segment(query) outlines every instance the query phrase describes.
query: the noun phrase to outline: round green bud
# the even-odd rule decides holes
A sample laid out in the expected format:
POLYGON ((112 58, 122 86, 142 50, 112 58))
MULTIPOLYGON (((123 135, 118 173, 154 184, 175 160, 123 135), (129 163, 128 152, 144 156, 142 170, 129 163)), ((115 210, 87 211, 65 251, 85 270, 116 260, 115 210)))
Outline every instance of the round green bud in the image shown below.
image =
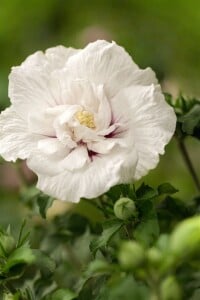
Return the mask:
POLYGON ((173 232, 170 238, 169 243, 169 251, 177 257, 184 259, 190 256, 194 255, 200 251, 200 216, 196 216, 185 220, 178 225, 173 232))
POLYGON ((161 298, 161 299, 166 300, 181 300, 182 298, 182 293, 179 285, 175 277, 173 276, 168 276, 161 284, 160 290, 161 298))
POLYGON ((8 255, 13 251, 16 245, 15 242, 14 238, 10 235, 6 234, 0 234, 0 256, 4 255, 6 253, 8 255))
POLYGON ((134 216, 136 216, 136 209, 134 201, 128 198, 123 197, 116 201, 115 205, 114 206, 114 212, 117 218, 122 220, 126 220, 134 216))
POLYGON ((147 252, 147 257, 149 264, 155 267, 159 266, 162 261, 163 257, 162 252, 158 249, 155 247, 150 248, 147 252))
POLYGON ((131 270, 136 268, 140 266, 144 263, 145 259, 145 252, 142 246, 136 242, 134 241, 127 241, 122 243, 118 256, 119 262, 123 269, 127 270, 131 270))
POLYGON ((9 293, 10 294, 7 293, 3 295, 3 300, 14 300, 17 298, 15 296, 9 293))

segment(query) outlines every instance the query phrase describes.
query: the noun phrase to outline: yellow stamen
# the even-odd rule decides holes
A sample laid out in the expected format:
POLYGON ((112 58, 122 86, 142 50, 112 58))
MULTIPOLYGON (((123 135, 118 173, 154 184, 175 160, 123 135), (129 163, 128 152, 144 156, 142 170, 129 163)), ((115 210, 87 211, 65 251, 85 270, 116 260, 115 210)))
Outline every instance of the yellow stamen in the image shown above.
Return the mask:
POLYGON ((80 124, 92 129, 96 128, 94 120, 94 115, 91 113, 87 111, 83 110, 81 111, 76 112, 75 116, 77 120, 78 120, 80 124))

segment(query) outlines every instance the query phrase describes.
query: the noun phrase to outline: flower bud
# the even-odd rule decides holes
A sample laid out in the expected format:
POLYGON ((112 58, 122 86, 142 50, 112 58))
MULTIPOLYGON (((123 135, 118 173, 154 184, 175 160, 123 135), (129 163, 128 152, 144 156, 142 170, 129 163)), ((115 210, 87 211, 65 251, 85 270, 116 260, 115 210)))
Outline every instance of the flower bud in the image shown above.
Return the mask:
POLYGON ((160 290, 161 298, 161 299, 166 300, 178 300, 182 299, 182 295, 180 287, 174 276, 168 276, 161 284, 160 290))
POLYGON ((9 255, 14 249, 15 247, 15 241, 13 237, 11 235, 0 233, 0 256, 5 254, 4 251, 9 255))
POLYGON ((147 252, 147 258, 150 264, 151 265, 155 267, 159 266, 162 261, 163 257, 163 256, 161 252, 161 251, 154 247, 150 248, 147 252))
POLYGON ((127 241, 122 244, 119 253, 118 258, 121 265, 123 269, 129 270, 134 269, 142 265, 145 260, 145 252, 141 245, 134 241, 127 241))
POLYGON ((10 294, 7 293, 3 295, 3 300, 12 300, 19 299, 17 298, 13 295, 9 293, 10 294))
POLYGON ((190 218, 180 223, 175 229, 172 234, 170 238, 170 242, 169 246, 170 252, 183 259, 187 257, 195 254, 200 251, 200 219, 199 215, 194 217, 190 218))
POLYGON ((122 220, 126 220, 133 216, 136 216, 136 209, 134 201, 128 198, 123 197, 116 201, 116 202, 114 206, 114 212, 117 218, 118 218, 122 220))

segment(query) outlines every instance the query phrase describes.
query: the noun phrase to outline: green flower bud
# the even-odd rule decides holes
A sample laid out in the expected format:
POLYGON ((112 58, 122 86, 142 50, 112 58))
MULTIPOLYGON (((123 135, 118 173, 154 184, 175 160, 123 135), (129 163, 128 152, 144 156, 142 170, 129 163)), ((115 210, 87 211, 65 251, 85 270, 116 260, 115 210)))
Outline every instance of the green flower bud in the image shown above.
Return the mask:
POLYGON ((17 298, 13 295, 9 293, 10 294, 7 293, 3 295, 3 300, 14 300, 19 298, 17 296, 17 298))
POLYGON ((174 276, 168 276, 161 284, 160 290, 161 298, 163 300, 180 300, 182 299, 182 295, 180 287, 174 276))
POLYGON ((162 261, 163 257, 163 256, 160 250, 154 247, 150 248, 147 252, 147 258, 150 264, 151 265, 155 267, 159 266, 162 261))
POLYGON ((128 198, 119 198, 121 199, 117 200, 114 206, 114 212, 117 218, 121 219, 122 220, 126 220, 130 218, 131 217, 136 216, 136 209, 134 201, 128 198))
POLYGON ((169 246, 170 252, 183 259, 195 254, 200 251, 200 216, 196 216, 188 219, 182 222, 176 227, 171 236, 169 242, 169 246))
POLYGON ((15 246, 15 241, 13 237, 11 235, 0 233, 0 256, 5 255, 5 253, 8 255, 13 251, 16 245, 15 246))
POLYGON ((121 246, 118 256, 119 261, 122 267, 123 268, 127 270, 131 270, 136 268, 142 265, 145 260, 145 252, 142 246, 136 242, 134 241, 126 241, 128 242, 124 242, 121 246))

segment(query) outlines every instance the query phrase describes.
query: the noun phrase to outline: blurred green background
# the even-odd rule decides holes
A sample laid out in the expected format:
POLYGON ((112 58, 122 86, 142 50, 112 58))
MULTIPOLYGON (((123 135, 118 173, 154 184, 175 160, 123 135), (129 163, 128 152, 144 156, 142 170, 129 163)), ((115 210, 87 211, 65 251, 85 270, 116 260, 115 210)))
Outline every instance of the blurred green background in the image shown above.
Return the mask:
MULTIPOLYGON (((102 38, 115 41, 125 47, 137 63, 143 68, 149 66, 153 68, 161 82, 164 90, 176 95, 180 92, 190 96, 200 96, 200 2, 196 0, 185 1, 181 0, 150 0, 95 0, 91 1, 77 0, 70 1, 66 0, 0 0, 0 110, 9 105, 9 100, 7 95, 8 75, 12 66, 20 64, 26 57, 35 51, 61 44, 74 47, 82 47, 91 41, 102 38)), ((174 140, 167 148, 166 155, 162 158, 158 168, 150 173, 146 179, 147 183, 153 184, 169 181, 182 191, 178 195, 186 200, 195 193, 195 188, 177 149, 176 143, 174 140)), ((0 217, 0 224, 13 222, 13 213, 20 219, 23 214, 23 210, 19 209, 19 214, 16 214, 16 208, 13 204, 13 200, 18 206, 17 193, 20 182, 12 165, 4 162, 0 169, 1 182, 0 217)), ((188 143, 191 158, 198 169, 199 154, 197 142, 191 139, 188 143)))

